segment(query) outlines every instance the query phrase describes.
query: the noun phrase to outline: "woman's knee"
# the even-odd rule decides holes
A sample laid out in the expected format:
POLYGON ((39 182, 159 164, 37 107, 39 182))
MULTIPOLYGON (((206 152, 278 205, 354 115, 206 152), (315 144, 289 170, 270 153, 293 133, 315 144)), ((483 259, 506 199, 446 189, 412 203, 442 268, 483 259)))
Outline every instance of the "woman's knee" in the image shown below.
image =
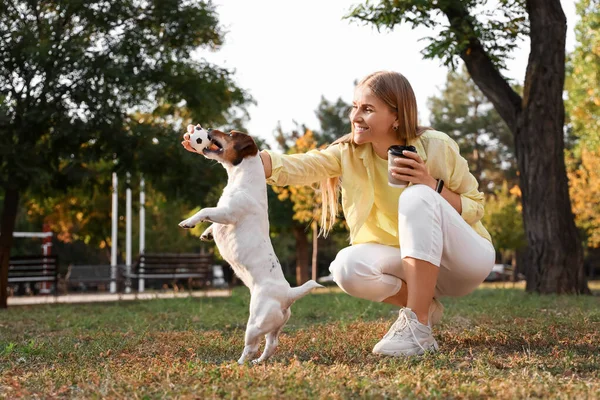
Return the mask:
POLYGON ((407 187, 402 193, 399 198, 399 213, 406 215, 412 215, 427 206, 432 206, 436 204, 435 191, 423 184, 418 184, 407 187))
POLYGON ((353 251, 352 247, 347 247, 349 248, 342 249, 337 255, 335 259, 330 265, 329 269, 336 284, 347 293, 356 297, 365 297, 360 294, 365 288, 364 284, 366 279, 365 278, 372 274, 361 262, 357 262, 356 257, 351 256, 353 251))
POLYGON ((380 301, 384 298, 396 292, 399 286, 397 278, 390 276, 384 276, 377 266, 383 261, 375 257, 368 263, 360 257, 356 252, 366 250, 359 245, 349 247, 340 251, 333 262, 330 265, 330 271, 335 282, 343 291, 352 296, 373 301, 380 301))
POLYGON ((348 293, 347 289, 351 289, 355 287, 355 282, 357 279, 356 269, 354 267, 354 263, 351 256, 349 255, 350 251, 349 248, 340 250, 333 262, 330 265, 329 269, 334 281, 341 288, 348 293))

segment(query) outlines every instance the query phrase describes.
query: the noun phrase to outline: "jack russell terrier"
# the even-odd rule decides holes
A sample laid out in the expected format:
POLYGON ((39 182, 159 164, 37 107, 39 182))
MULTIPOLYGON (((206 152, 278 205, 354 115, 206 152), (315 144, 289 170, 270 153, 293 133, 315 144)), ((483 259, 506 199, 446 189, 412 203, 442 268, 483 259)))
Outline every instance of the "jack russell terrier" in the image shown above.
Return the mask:
POLYGON ((188 125, 187 130, 190 135, 190 145, 199 153, 222 164, 227 171, 228 181, 218 202, 216 207, 205 208, 189 218, 179 223, 181 228, 192 228, 200 222, 208 221, 212 223, 201 236, 201 240, 214 240, 221 254, 248 288, 251 294, 249 318, 245 334, 245 347, 237 363, 242 364, 247 360, 251 360, 258 350, 261 337, 265 334, 266 342, 264 350, 260 357, 252 362, 258 363, 268 359, 274 352, 278 344, 278 336, 291 315, 290 307, 294 302, 307 294, 313 289, 322 286, 311 280, 299 287, 291 288, 284 276, 270 240, 266 184, 264 171, 257 146, 251 136, 234 130, 227 134, 217 130, 205 130, 200 126, 188 125))

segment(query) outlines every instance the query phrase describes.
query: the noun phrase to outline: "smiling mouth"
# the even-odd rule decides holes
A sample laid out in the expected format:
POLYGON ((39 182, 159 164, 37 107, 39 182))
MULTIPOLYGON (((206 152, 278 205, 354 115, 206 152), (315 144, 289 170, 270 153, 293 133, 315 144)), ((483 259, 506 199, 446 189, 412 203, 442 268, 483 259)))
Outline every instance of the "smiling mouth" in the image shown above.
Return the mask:
POLYGON ((219 141, 215 138, 209 135, 208 137, 210 141, 210 145, 203 149, 203 153, 207 154, 208 153, 220 153, 223 151, 223 147, 219 141))

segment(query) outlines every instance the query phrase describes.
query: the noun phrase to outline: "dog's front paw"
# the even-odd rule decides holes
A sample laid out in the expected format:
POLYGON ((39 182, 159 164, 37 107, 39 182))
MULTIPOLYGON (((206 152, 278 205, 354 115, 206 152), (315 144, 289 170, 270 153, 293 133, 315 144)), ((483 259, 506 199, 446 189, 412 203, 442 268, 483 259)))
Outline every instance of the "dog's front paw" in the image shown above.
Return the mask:
POLYGON ((196 224, 191 221, 190 219, 186 219, 186 220, 180 222, 178 225, 183 228, 188 229, 194 228, 196 224))
POLYGON ((203 241, 213 241, 214 239, 212 232, 207 232, 209 233, 204 232, 200 237, 200 240, 203 241))

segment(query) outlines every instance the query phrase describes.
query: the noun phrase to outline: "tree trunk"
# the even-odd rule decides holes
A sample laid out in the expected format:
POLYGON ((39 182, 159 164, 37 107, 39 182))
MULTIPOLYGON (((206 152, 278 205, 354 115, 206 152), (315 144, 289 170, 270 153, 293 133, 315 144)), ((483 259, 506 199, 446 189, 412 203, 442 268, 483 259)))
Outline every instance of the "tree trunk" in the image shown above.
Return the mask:
POLYGON ((565 55, 566 19, 558 0, 529 0, 527 4, 531 26, 531 48, 524 87, 523 106, 515 134, 515 146, 520 174, 523 208, 523 219, 528 243, 527 290, 542 293, 589 293, 583 269, 583 250, 573 218, 564 159, 564 115, 563 90, 565 74, 565 55))
POLYGON ((306 234, 302 225, 295 225, 293 229, 294 234, 296 241, 296 284, 301 285, 309 280, 308 245, 308 240, 306 234))
POLYGON ((19 193, 17 187, 7 186, 5 190, 4 204, 2 212, 0 230, 1 228, 0 237, 0 308, 3 309, 7 308, 8 286, 8 274, 9 262, 12 244, 19 198, 19 193))
POLYGON ((564 157, 564 143, 563 132, 564 116, 563 91, 565 68, 566 19, 559 0, 527 0, 527 9, 530 21, 531 50, 526 73, 523 99, 516 93, 496 68, 475 34, 465 4, 459 1, 446 3, 442 10, 447 16, 452 27, 469 38, 469 47, 460 54, 473 80, 490 101, 507 124, 514 136, 522 196, 524 228, 528 242, 528 248, 520 267, 527 271, 527 290, 542 293, 590 293, 583 269, 582 248, 574 222, 570 202, 564 157))

